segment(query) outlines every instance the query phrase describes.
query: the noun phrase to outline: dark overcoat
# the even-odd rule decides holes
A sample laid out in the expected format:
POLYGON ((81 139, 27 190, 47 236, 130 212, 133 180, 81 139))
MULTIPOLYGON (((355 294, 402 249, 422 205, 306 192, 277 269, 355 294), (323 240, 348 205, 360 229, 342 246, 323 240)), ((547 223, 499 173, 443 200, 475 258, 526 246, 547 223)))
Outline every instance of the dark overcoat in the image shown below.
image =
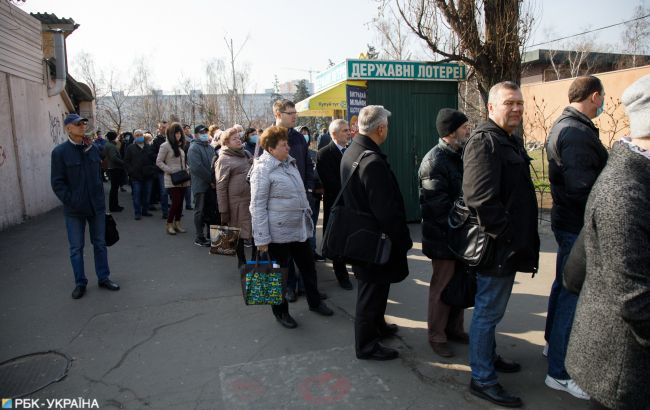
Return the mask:
POLYGON ((408 276, 407 252, 413 245, 407 225, 404 201, 396 178, 391 169, 386 157, 375 142, 365 135, 358 134, 344 153, 341 164, 341 181, 345 181, 352 171, 352 166, 363 151, 370 150, 375 152, 362 160, 343 193, 343 198, 345 205, 373 215, 376 219, 382 232, 388 236, 393 244, 388 262, 384 265, 353 266, 354 273, 360 280, 376 283, 393 283, 400 282, 408 276))

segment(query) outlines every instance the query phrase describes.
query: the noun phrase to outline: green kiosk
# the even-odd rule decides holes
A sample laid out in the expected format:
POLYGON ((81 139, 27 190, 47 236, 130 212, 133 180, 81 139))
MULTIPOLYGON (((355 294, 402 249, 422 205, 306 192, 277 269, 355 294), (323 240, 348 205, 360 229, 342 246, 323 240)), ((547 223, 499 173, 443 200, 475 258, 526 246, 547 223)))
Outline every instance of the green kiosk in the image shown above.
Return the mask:
POLYGON ((392 113, 389 122, 389 138, 380 148, 386 155, 397 178, 405 201, 407 220, 413 223, 420 220, 417 173, 421 159, 439 141, 435 124, 436 114, 442 107, 458 108, 458 82, 466 79, 466 69, 464 65, 445 63, 406 61, 348 59, 317 75, 315 82, 315 94, 295 105, 300 116, 316 116, 347 119, 353 129, 356 124, 357 116, 361 108, 367 105, 382 105, 392 113))

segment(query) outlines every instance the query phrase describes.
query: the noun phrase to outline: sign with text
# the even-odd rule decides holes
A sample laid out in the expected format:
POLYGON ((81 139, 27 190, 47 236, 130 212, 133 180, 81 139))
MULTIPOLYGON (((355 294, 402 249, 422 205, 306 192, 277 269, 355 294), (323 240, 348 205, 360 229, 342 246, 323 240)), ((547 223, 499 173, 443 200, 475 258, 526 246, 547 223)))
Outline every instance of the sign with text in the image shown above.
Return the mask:
POLYGON ((465 80, 465 65, 446 63, 441 63, 398 61, 362 60, 347 60, 347 79, 379 80, 421 80, 454 81, 465 80))
POLYGON ((346 89, 347 109, 347 120, 350 128, 355 134, 357 130, 358 116, 361 109, 367 105, 367 90, 364 88, 356 86, 347 85, 346 89))

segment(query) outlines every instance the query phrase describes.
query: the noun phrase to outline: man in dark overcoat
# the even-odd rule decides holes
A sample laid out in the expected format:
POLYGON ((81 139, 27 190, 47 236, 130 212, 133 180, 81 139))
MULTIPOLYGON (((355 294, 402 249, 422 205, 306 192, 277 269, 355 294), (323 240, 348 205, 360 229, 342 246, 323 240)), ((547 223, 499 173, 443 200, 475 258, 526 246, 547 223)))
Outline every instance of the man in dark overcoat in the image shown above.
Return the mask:
POLYGON ((359 132, 344 154, 341 163, 341 181, 345 181, 352 172, 353 164, 365 150, 373 151, 361 160, 358 169, 343 192, 343 199, 346 206, 372 215, 375 219, 379 228, 393 242, 388 262, 383 265, 353 265, 353 270, 358 281, 358 291, 355 320, 355 346, 357 359, 390 360, 398 357, 397 350, 386 347, 379 342, 381 338, 389 336, 397 332, 397 325, 387 324, 384 317, 391 283, 400 282, 408 276, 407 252, 413 245, 406 222, 405 205, 395 176, 389 166, 386 155, 382 153, 380 146, 388 138, 388 117, 392 114, 384 106, 366 106, 359 113, 359 132))

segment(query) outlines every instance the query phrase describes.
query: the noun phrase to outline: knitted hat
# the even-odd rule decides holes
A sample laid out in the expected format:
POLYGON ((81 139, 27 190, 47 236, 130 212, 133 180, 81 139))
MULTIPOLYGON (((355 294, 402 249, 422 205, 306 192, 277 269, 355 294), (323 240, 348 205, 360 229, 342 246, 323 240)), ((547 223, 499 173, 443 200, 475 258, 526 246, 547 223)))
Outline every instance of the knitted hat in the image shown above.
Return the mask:
POLYGON ((460 111, 448 108, 442 108, 438 113, 436 121, 436 126, 438 133, 439 137, 445 137, 456 131, 459 127, 468 122, 468 118, 460 111))
POLYGON ((650 137, 650 74, 642 77, 629 86, 623 93, 621 100, 626 109, 629 118, 630 126, 630 138, 650 137))

